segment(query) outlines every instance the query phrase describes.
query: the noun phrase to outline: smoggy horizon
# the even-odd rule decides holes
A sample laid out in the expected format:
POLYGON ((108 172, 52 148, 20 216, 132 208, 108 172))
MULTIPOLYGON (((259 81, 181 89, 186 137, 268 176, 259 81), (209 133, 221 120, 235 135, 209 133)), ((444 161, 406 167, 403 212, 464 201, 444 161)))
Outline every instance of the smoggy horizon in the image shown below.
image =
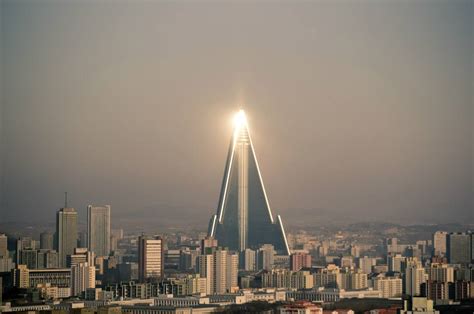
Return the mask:
POLYGON ((245 109, 255 150, 273 213, 292 223, 337 219, 346 221, 441 222, 474 223, 473 110, 473 2, 465 1, 401 2, 363 2, 262 3, 107 2, 1 1, 1 171, 2 175, 0 221, 50 222, 64 202, 64 191, 69 193, 69 205, 78 209, 83 220, 87 204, 111 204, 112 221, 190 223, 206 224, 216 209, 232 127, 232 116, 241 106, 245 109))

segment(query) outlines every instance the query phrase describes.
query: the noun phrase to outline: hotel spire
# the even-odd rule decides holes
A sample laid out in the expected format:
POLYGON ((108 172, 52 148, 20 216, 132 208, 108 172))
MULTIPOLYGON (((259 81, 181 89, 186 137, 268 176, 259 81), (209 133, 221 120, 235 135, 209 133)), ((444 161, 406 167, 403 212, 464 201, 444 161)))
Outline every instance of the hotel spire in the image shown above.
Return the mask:
POLYGON ((234 129, 229 148, 216 215, 212 217, 209 226, 208 235, 217 238, 220 245, 236 251, 242 251, 248 248, 256 249, 265 244, 272 244, 279 254, 290 254, 281 218, 278 214, 276 222, 272 214, 250 135, 247 119, 244 111, 240 110, 234 118, 234 129))

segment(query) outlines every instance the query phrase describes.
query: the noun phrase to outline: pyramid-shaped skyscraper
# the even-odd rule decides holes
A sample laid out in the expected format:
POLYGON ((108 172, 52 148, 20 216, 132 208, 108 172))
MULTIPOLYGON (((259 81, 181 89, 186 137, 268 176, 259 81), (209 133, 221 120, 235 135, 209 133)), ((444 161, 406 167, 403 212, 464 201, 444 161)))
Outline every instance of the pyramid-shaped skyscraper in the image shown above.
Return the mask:
POLYGON ((246 120, 245 114, 242 110, 236 115, 234 129, 228 153, 216 215, 211 218, 209 225, 208 235, 217 239, 220 245, 235 251, 242 251, 247 248, 256 249, 265 244, 272 244, 278 254, 289 254, 289 249, 281 218, 278 214, 276 221, 273 217, 265 190, 246 120))

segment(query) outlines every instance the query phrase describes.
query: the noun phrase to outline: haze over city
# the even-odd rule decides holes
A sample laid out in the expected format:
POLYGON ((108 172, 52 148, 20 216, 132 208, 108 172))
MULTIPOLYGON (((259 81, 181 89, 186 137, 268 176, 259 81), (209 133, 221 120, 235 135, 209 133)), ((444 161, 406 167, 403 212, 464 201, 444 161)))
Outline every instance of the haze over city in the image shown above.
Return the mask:
POLYGON ((406 223, 456 222, 473 223, 473 9, 473 1, 368 2, 256 3, 113 2, 1 1, 1 198, 0 222, 53 222, 55 213, 63 204, 63 192, 69 191, 70 205, 76 208, 83 221, 87 204, 111 204, 114 221, 187 224, 195 222, 205 229, 211 214, 215 214, 232 127, 232 117, 242 106, 248 114, 249 126, 272 209, 283 216, 287 224, 316 223, 321 220, 362 221, 380 220, 406 223))
POLYGON ((0 313, 69 314, 414 314, 474 313, 474 0, 292 0, 200 1, 0 0, 0 313))

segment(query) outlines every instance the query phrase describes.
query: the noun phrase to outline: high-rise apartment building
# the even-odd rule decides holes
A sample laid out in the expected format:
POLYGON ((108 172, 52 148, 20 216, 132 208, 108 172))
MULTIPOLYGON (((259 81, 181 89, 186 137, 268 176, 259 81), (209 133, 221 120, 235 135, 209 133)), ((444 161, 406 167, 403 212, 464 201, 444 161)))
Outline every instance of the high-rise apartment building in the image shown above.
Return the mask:
POLYGON ((455 270, 453 266, 448 264, 434 263, 433 262, 427 270, 428 276, 428 280, 432 282, 436 281, 437 282, 442 282, 451 283, 455 281, 455 277, 454 276, 455 270))
POLYGON ((311 255, 305 252, 299 252, 291 254, 290 259, 290 270, 294 271, 298 271, 302 268, 311 268, 311 255))
POLYGON ((357 290, 364 289, 368 287, 368 275, 362 271, 358 270, 359 271, 350 271, 348 272, 350 281, 350 286, 345 288, 345 289, 350 290, 357 290))
POLYGON ((285 269, 274 269, 274 270, 262 272, 261 276, 262 278, 262 288, 276 288, 299 289, 312 289, 314 285, 314 278, 312 274, 308 271, 293 271, 285 269))
POLYGON ((388 270, 392 272, 401 272, 402 270, 402 264, 405 262, 406 258, 407 257, 404 257, 400 254, 390 254, 387 256, 388 264, 388 270))
MULTIPOLYGON (((229 252, 225 258, 225 266, 221 262, 221 267, 225 267, 225 273, 226 277, 225 284, 221 283, 220 285, 216 283, 216 287, 220 287, 226 291, 233 292, 238 289, 238 277, 239 261, 239 257, 238 253, 233 252, 229 252)), ((219 263, 219 259, 216 259, 216 264, 219 263)), ((220 277, 215 277, 218 278, 220 277)))
POLYGON ((203 255, 207 248, 217 247, 218 245, 218 241, 214 238, 210 236, 208 236, 201 240, 201 252, 203 255))
POLYGON ((404 270, 404 277, 403 275, 404 283, 404 293, 411 296, 417 296, 421 295, 421 284, 425 283, 426 280, 425 275, 425 270, 422 266, 420 262, 415 258, 407 258, 402 267, 404 270))
POLYGON ((196 268, 201 277, 205 277, 207 282, 206 286, 208 294, 221 294, 232 291, 238 288, 238 265, 239 257, 237 253, 230 252, 226 249, 218 247, 220 248, 210 248, 202 255, 198 256, 196 268))
POLYGON ((333 264, 329 264, 325 269, 320 269, 313 274, 314 278, 315 287, 317 288, 321 287, 328 288, 335 288, 347 290, 353 290, 364 289, 368 287, 368 275, 359 270, 356 270, 349 268, 340 269, 339 267, 333 264))
POLYGON ((199 273, 200 277, 206 278, 206 294, 208 295, 213 294, 215 290, 214 269, 214 256, 211 254, 202 254, 197 257, 196 266, 196 272, 199 273))
POLYGON ((8 237, 4 234, 0 234, 0 272, 10 272, 10 271, 13 267, 13 261, 11 257, 9 256, 8 245, 8 237))
POLYGON ((95 267, 90 265, 87 263, 81 263, 74 265, 71 269, 71 284, 72 292, 71 290, 73 296, 78 296, 89 288, 95 288, 95 267))
POLYGON ((256 251, 251 249, 245 249, 244 251, 240 253, 241 259, 241 268, 247 271, 255 271, 257 263, 256 258, 256 251))
POLYGON ((17 239, 16 254, 16 263, 17 265, 22 264, 21 257, 22 259, 22 251, 25 250, 31 250, 36 249, 36 242, 30 237, 21 237, 17 239))
POLYGON ((14 265, 13 260, 11 257, 5 256, 0 256, 0 272, 9 272, 13 269, 14 265))
POLYGON ((387 254, 401 253, 401 249, 398 243, 398 239, 396 238, 388 238, 386 239, 385 240, 385 250, 387 254))
POLYGON ((374 258, 365 256, 363 257, 358 259, 358 266, 361 271, 367 274, 370 274, 372 271, 372 267, 376 265, 376 258, 374 258))
POLYGON ((195 263, 196 259, 199 254, 199 250, 191 250, 188 248, 180 250, 179 260, 179 264, 178 269, 181 271, 187 271, 193 269, 195 269, 195 263))
POLYGON ((286 255, 275 255, 273 259, 273 268, 280 268, 289 269, 290 267, 290 256, 286 255))
POLYGON ((138 242, 139 268, 139 278, 142 283, 148 280, 158 279, 163 277, 164 269, 164 242, 162 238, 157 236, 154 237, 140 236, 138 242))
POLYGON ((70 255, 74 253, 74 250, 77 246, 77 222, 78 216, 76 210, 73 208, 65 208, 60 209, 57 213, 56 220, 56 239, 59 262, 58 262, 60 267, 66 267, 66 263, 67 255, 70 255))
POLYGON ((273 268, 274 264, 274 260, 276 253, 276 252, 273 245, 269 244, 263 244, 257 251, 257 270, 270 270, 273 268))
POLYGON ((321 287, 328 288, 341 288, 340 271, 339 267, 333 264, 329 264, 326 268, 320 269, 313 274, 314 278, 315 287, 317 288, 321 287))
POLYGON ((40 233, 40 249, 49 250, 53 250, 54 248, 54 234, 48 231, 47 231, 40 233))
POLYGON ((340 265, 338 265, 342 268, 347 268, 345 267, 352 268, 355 266, 353 257, 351 256, 342 256, 340 259, 340 265))
POLYGON ((474 263, 474 232, 472 232, 470 233, 471 239, 471 262, 474 263))
POLYGON ((112 252, 116 251, 118 246, 118 242, 122 239, 123 239, 123 229, 111 229, 110 244, 110 251, 112 252))
POLYGON ((359 270, 355 270, 350 268, 344 268, 339 271, 336 276, 337 287, 340 289, 349 290, 355 290, 364 289, 368 287, 368 274, 364 273, 359 270))
POLYGON ((215 293, 224 293, 228 291, 227 278, 227 274, 228 272, 227 267, 228 267, 227 263, 228 251, 224 250, 215 250, 213 253, 213 275, 212 277, 214 281, 215 293))
POLYGON ((132 281, 137 281, 139 278, 138 273, 138 263, 130 262, 125 262, 127 263, 122 263, 118 265, 119 277, 119 281, 125 281, 123 282, 132 281))
POLYGON ((9 256, 8 251, 8 237, 4 234, 0 234, 0 257, 7 257, 9 256))
POLYGON ((89 251, 87 248, 75 248, 73 254, 67 256, 66 261, 66 267, 72 267, 81 263, 88 263, 88 265, 94 265, 95 261, 95 256, 94 252, 89 251))
POLYGON ((15 269, 12 270, 12 279, 13 285, 14 287, 23 288, 29 288, 29 270, 26 265, 17 265, 15 269))
POLYGON ((59 267, 58 262, 58 255, 56 251, 54 250, 48 250, 44 249, 46 250, 39 250, 38 253, 38 269, 48 269, 57 268, 59 267))
POLYGON ((97 206, 89 205, 87 208, 87 231, 88 247, 89 251, 94 252, 96 256, 108 256, 110 252, 110 248, 111 228, 110 224, 111 220, 111 205, 97 206))
POLYGON ((274 219, 264 187, 244 112, 240 111, 236 117, 234 130, 228 153, 217 210, 217 214, 212 216, 209 224, 208 235, 216 238, 221 246, 227 247, 233 251, 241 252, 248 248, 256 249, 265 244, 272 244, 279 254, 289 255, 289 248, 280 215, 274 219))
POLYGON ((17 239, 17 250, 22 251, 20 250, 27 249, 36 249, 36 242, 30 237, 19 237, 21 238, 17 239))
POLYGON ((468 265, 471 261, 471 251, 472 247, 471 240, 471 234, 467 233, 450 233, 447 237, 447 244, 446 248, 448 261, 452 264, 461 264, 468 265))
POLYGON ((350 248, 350 254, 352 257, 356 257, 356 258, 360 257, 360 247, 356 245, 351 245, 350 248))
POLYGON ((25 249, 20 251, 21 255, 20 260, 21 264, 26 265, 28 269, 37 269, 38 267, 38 251, 35 249, 25 249))
POLYGON ((446 249, 447 237, 448 233, 444 231, 436 231, 433 235, 433 255, 436 256, 445 256, 446 254, 446 249))
POLYGON ((428 299, 437 301, 438 300, 449 300, 449 284, 446 282, 436 282, 427 281, 423 286, 425 290, 425 293, 428 299))
POLYGON ((378 290, 382 292, 382 298, 398 298, 402 296, 403 290, 403 283, 401 278, 393 277, 386 277, 382 275, 376 277, 372 279, 373 285, 374 290, 378 290))

